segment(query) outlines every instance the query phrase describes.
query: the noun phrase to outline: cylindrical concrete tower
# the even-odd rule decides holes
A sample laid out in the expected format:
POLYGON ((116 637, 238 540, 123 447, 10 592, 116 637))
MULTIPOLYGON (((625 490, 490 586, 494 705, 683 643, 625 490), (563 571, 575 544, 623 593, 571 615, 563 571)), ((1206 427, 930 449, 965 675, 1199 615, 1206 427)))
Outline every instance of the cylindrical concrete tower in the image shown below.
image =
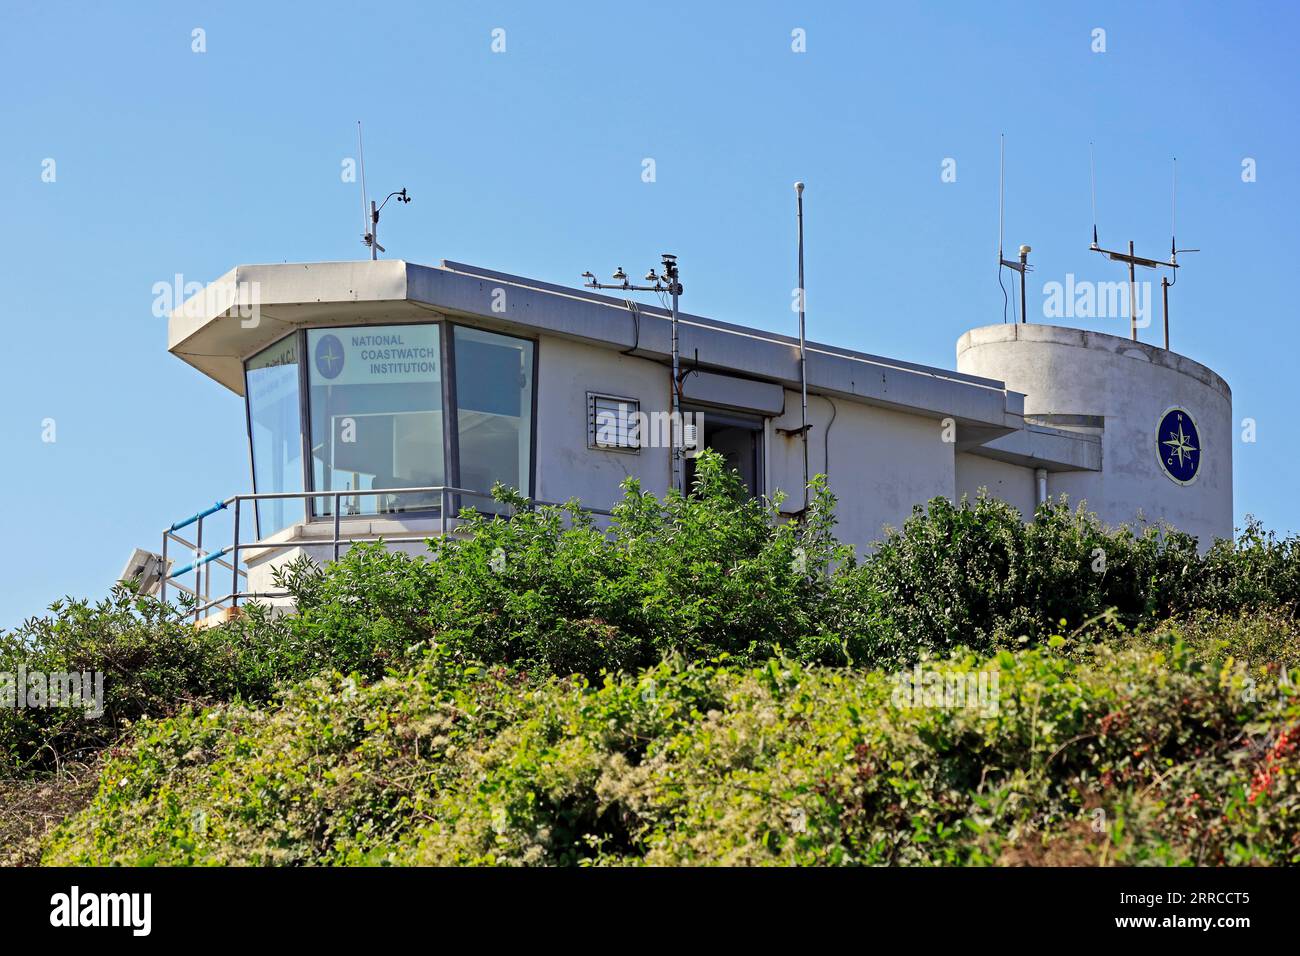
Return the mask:
POLYGON ((1233 533, 1232 460, 1234 438, 1230 388, 1219 375, 1197 362, 1161 348, 1107 334, 1041 324, 1001 324, 972 329, 957 342, 957 370, 1003 381, 1009 389, 1024 393, 1027 422, 1102 435, 1102 472, 1053 472, 1048 480, 1050 495, 1068 494, 1071 502, 1083 501, 1107 523, 1164 522, 1198 537, 1202 548, 1233 533))

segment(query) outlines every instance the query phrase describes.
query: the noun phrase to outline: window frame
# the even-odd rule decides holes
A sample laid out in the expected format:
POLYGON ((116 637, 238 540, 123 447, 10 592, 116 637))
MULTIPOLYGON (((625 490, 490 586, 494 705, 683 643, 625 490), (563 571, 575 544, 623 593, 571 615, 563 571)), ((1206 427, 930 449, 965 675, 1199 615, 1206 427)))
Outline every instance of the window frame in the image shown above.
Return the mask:
MULTIPOLYGON (((310 440, 303 431, 305 424, 302 415, 303 381, 305 377, 302 361, 305 337, 298 338, 300 330, 295 330, 277 338, 241 359, 241 370, 244 392, 245 423, 251 486, 254 494, 258 494, 256 459, 252 423, 252 409, 248 373, 249 361, 291 339, 295 339, 298 372, 299 424, 302 435, 304 454, 309 451, 310 440)), ((257 500, 254 500, 252 509, 254 530, 257 540, 261 540, 260 511, 257 500)), ((304 483, 308 468, 304 461, 304 483)), ((304 510, 308 506, 304 497, 304 510)))
MULTIPOLYGON (((537 338, 447 319, 440 323, 449 333, 442 336, 446 353, 444 357, 444 407, 450 410, 448 418, 444 421, 445 441, 454 447, 444 453, 449 464, 448 472, 455 475, 455 481, 447 484, 461 489, 459 435, 459 406, 455 396, 456 374, 455 349, 455 329, 465 328, 532 343, 532 360, 529 423, 529 459, 527 467, 527 489, 518 489, 530 501, 535 497, 537 455, 538 385, 540 342, 537 338), (454 455, 454 473, 451 465, 454 455)), ((452 511, 459 512, 461 495, 452 500, 452 511)), ((489 489, 465 489, 465 490, 491 493, 489 489)))
MULTIPOLYGON (((302 444, 302 482, 305 523, 333 521, 333 514, 317 514, 315 506, 319 493, 315 486, 312 454, 311 369, 307 361, 308 332, 323 330, 337 331, 375 327, 412 326, 437 326, 441 367, 441 384, 444 469, 443 486, 461 488, 455 353, 454 336, 459 326, 532 343, 532 369, 529 402, 529 458, 526 472, 527 488, 519 490, 526 498, 533 498, 536 486, 540 344, 538 338, 447 319, 431 321, 414 319, 359 324, 315 324, 298 328, 245 356, 241 361, 245 393, 244 397, 246 434, 251 481, 254 494, 258 493, 252 429, 252 411, 248 385, 248 361, 268 349, 296 336, 298 360, 299 420, 302 444)), ((438 517, 439 507, 400 512, 402 518, 438 517)), ((261 528, 253 508, 255 533, 261 539, 261 528)), ((448 511, 458 510, 452 500, 448 511)), ((490 492, 491 488, 466 490, 490 492)))
POLYGON ((635 398, 588 390, 586 394, 585 409, 585 425, 587 437, 587 448, 591 450, 621 454, 639 454, 644 447, 644 436, 638 431, 636 445, 604 445, 597 442, 596 409, 595 403, 599 400, 606 400, 633 407, 633 414, 639 414, 641 410, 641 400, 635 398))

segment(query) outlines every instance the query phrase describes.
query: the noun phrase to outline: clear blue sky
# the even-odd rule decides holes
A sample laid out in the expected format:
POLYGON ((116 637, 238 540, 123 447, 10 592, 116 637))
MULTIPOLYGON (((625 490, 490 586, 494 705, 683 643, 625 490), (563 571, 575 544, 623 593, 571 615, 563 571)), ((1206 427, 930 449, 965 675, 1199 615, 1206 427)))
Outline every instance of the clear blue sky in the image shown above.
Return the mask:
MULTIPOLYGON (((1279 3, 895 4, 766 3, 540 4, 7 3, 0 38, 0 165, 5 227, 0 230, 3 548, 0 552, 0 626, 13 625, 61 594, 102 595, 134 546, 157 548, 161 526, 250 485, 241 400, 166 353, 165 321, 152 315, 153 284, 178 274, 205 283, 239 263, 362 259, 358 190, 339 175, 363 119, 371 192, 408 187, 416 201, 385 216, 380 237, 392 256, 431 264, 445 257, 574 285, 583 270, 646 269, 666 249, 679 254, 689 311, 774 330, 793 331, 793 180, 806 180, 809 336, 886 355, 952 368, 955 339, 967 328, 1003 318, 995 270, 998 133, 1008 142, 1007 248, 1032 243, 1031 311, 1048 280, 1122 278, 1121 268, 1090 253, 1088 141, 1096 140, 1102 244, 1136 241, 1140 253, 1168 251, 1170 156, 1179 157, 1179 244, 1206 250, 1187 259, 1174 298, 1174 348, 1217 369, 1234 389, 1235 417, 1257 419, 1258 442, 1235 445, 1235 507, 1283 533, 1300 529, 1292 407, 1300 334, 1293 298, 1300 190, 1295 10, 1279 3), (943 159, 956 159, 957 182, 941 182, 943 159), (193 29, 206 30, 206 53, 191 52, 193 29), (791 52, 793 29, 806 30, 806 53, 791 52), (1257 182, 1241 182, 1245 157, 1256 160, 1257 182), (506 52, 492 53, 492 29, 505 29, 506 52), (641 181, 644 158, 655 159, 657 182, 641 181), (1096 27, 1106 30, 1106 52, 1091 51, 1096 27), (43 160, 55 159, 56 181, 42 182, 43 160), (44 420, 54 419, 57 441, 42 441, 44 420)), ((1077 323, 1123 334, 1126 323, 1113 319, 1077 323)))

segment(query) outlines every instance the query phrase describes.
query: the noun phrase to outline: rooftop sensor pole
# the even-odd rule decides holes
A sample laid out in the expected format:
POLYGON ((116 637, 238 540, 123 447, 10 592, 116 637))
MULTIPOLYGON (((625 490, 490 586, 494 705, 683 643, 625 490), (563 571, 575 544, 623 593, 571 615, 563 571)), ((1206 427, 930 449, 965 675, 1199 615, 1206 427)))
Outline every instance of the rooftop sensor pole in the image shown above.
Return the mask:
POLYGON ((804 260, 804 233, 802 197, 805 186, 801 180, 793 184, 797 195, 798 257, 799 352, 801 395, 801 431, 803 443, 803 479, 804 511, 808 509, 809 457, 808 434, 809 431, 806 359, 804 260))
POLYGON ((389 194, 382 203, 377 206, 374 200, 369 200, 369 209, 367 214, 367 198, 361 124, 358 120, 358 154, 361 176, 364 233, 362 239, 363 244, 370 248, 372 261, 377 260, 378 253, 387 251, 377 242, 377 227, 382 209, 390 199, 396 197, 400 203, 409 204, 411 200, 405 188, 389 194))
POLYGON ((681 417, 680 402, 683 376, 680 369, 679 325, 679 296, 683 291, 675 255, 664 252, 661 256, 663 275, 658 275, 652 267, 644 278, 653 285, 632 285, 620 265, 613 274, 614 283, 600 283, 589 270, 583 273, 585 287, 597 289, 614 289, 622 291, 646 291, 671 294, 671 339, 672 383, 671 396, 673 437, 671 460, 671 487, 684 494, 684 475, 682 467, 682 441, 685 436, 685 427, 681 417))
POLYGON ((380 217, 380 212, 389 200, 396 197, 400 203, 409 204, 411 200, 405 188, 397 192, 390 193, 383 203, 376 208, 375 202, 371 200, 370 204, 371 232, 362 240, 371 247, 371 261, 377 260, 377 252, 386 250, 377 242, 377 227, 380 217))

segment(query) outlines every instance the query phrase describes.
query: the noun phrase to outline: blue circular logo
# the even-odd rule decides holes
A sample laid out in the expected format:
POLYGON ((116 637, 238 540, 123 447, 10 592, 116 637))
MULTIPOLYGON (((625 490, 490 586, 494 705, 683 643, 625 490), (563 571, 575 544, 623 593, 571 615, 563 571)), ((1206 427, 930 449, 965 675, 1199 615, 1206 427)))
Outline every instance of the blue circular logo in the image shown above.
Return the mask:
POLYGON ((314 351, 314 356, 317 369, 324 379, 334 379, 342 372, 344 364, 344 350, 341 342, 334 334, 325 334, 318 340, 314 351))
POLYGON ((1158 427, 1156 449, 1161 468, 1170 479, 1181 485, 1191 484, 1197 478, 1202 452, 1202 444, 1196 424, 1189 412, 1179 407, 1172 407, 1164 413, 1158 427))

